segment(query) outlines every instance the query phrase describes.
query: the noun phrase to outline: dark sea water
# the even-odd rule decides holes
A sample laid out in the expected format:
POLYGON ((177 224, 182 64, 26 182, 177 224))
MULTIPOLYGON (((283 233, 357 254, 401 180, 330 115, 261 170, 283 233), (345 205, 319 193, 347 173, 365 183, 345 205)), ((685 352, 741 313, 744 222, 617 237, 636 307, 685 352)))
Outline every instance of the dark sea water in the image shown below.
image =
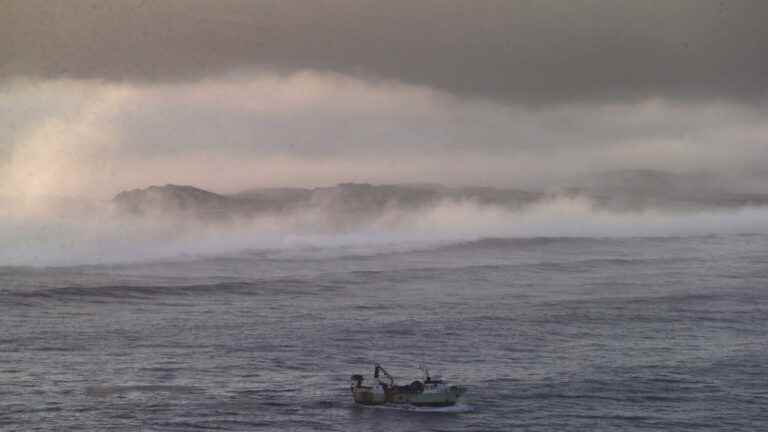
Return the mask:
POLYGON ((651 431, 768 431, 768 235, 722 235, 697 237, 599 239, 579 238, 490 239, 455 243, 258 250, 222 255, 128 264, 50 268, 0 267, 0 431, 194 431, 198 430, 373 431, 651 431), (444 378, 468 387, 464 403, 456 409, 415 411, 358 407, 351 402, 348 379, 352 373, 369 373, 376 360, 406 383, 420 375, 415 365, 423 361, 444 378))

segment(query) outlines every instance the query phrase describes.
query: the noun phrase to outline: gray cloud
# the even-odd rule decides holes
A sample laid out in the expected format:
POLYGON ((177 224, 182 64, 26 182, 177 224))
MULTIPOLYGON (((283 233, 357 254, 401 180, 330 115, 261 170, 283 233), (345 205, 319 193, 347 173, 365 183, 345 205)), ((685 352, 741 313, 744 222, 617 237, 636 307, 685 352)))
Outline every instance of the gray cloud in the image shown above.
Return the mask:
POLYGON ((0 1, 0 77, 36 76, 46 78, 66 77, 161 82, 199 79, 240 69, 265 68, 281 71, 308 69, 332 71, 369 78, 381 78, 428 86, 453 93, 530 104, 592 100, 622 100, 651 97, 754 101, 765 97, 768 86, 768 2, 741 0, 722 1, 684 0, 661 2, 591 0, 571 1, 340 0, 296 1, 285 0, 239 1, 214 0, 37 1, 0 1))

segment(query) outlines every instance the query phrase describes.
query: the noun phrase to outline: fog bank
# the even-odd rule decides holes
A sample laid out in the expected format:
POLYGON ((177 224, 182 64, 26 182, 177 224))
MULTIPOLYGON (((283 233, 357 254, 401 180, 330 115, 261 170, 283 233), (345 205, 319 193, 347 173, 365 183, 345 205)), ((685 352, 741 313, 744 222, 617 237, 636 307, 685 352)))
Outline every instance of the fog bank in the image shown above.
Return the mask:
POLYGON ((717 234, 768 233, 768 207, 752 207, 688 212, 657 210, 637 212, 619 212, 596 208, 593 202, 579 197, 543 201, 518 210, 466 201, 444 201, 420 210, 389 210, 370 218, 366 222, 342 229, 331 221, 335 217, 319 209, 306 209, 285 214, 240 220, 226 224, 210 224, 198 220, 156 217, 142 218, 116 214, 109 206, 92 207, 88 213, 66 211, 40 216, 6 213, 0 220, 0 266, 48 266, 115 263, 167 259, 185 259, 206 255, 231 254, 246 250, 275 249, 291 252, 309 248, 327 248, 352 251, 363 248, 369 251, 415 249, 489 237, 518 238, 541 237, 598 237, 689 236, 717 234))

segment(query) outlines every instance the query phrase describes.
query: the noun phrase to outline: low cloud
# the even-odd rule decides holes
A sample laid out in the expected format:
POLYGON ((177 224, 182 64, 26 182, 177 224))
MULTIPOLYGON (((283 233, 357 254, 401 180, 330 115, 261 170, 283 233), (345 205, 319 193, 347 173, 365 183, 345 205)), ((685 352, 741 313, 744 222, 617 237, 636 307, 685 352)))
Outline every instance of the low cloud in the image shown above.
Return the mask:
POLYGON ((393 82, 369 82, 339 75, 307 71, 286 77, 264 73, 231 76, 194 83, 143 86, 82 81, 20 81, 3 86, 4 134, 8 139, 0 144, 0 195, 31 200, 46 196, 88 197, 106 199, 123 189, 166 183, 190 184, 224 193, 260 186, 316 186, 348 181, 383 183, 428 182, 541 189, 572 185, 574 180, 601 172, 631 169, 654 169, 678 173, 709 173, 734 188, 761 189, 768 159, 768 131, 765 108, 717 102, 689 104, 655 98, 627 104, 563 105, 547 109, 465 100, 432 89, 393 82))

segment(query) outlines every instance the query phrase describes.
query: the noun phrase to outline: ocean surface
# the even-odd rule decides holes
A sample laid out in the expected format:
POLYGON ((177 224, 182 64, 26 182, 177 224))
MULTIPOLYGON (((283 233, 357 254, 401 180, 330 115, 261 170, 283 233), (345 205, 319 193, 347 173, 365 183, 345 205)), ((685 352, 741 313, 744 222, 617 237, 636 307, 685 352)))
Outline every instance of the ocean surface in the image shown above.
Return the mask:
POLYGON ((0 431, 245 431, 268 430, 297 431, 749 431, 768 430, 768 235, 714 235, 685 237, 480 239, 474 241, 265 249, 120 264, 60 267, 0 267, 0 431), (463 403, 455 408, 408 410, 354 406, 349 389, 350 374, 370 372, 377 361, 405 384, 421 375, 416 366, 423 362, 446 379, 469 388, 463 403))

